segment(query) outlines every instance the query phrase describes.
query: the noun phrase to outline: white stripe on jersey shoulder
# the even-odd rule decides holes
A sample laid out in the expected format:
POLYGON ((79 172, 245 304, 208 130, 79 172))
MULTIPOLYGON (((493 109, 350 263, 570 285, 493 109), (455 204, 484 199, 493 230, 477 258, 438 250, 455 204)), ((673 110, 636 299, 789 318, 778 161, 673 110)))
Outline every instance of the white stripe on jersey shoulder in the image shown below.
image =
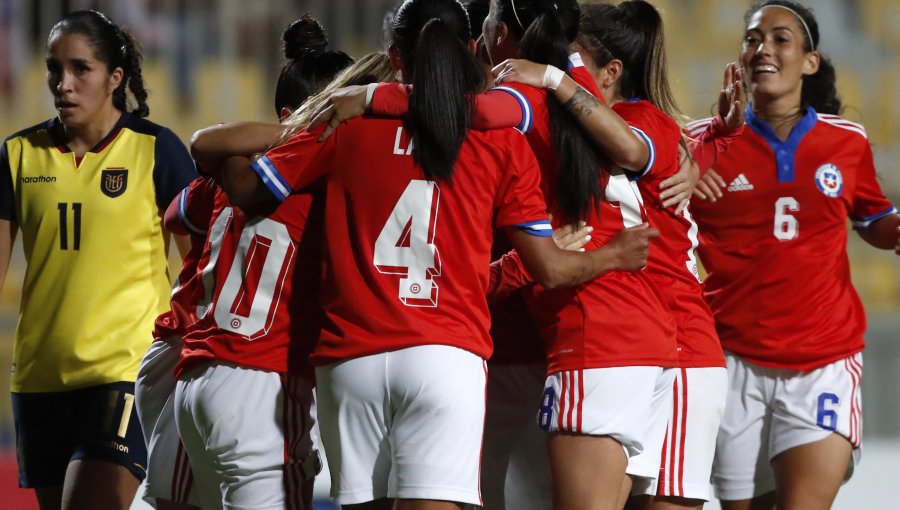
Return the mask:
POLYGON ((834 126, 858 133, 867 139, 867 133, 864 127, 860 124, 852 122, 835 115, 825 114, 817 114, 819 120, 834 126))
POLYGON ((511 94, 519 103, 522 110, 522 120, 519 126, 515 128, 523 134, 525 134, 529 132, 533 124, 533 112, 529 101, 522 93, 515 89, 507 86, 498 86, 488 89, 491 90, 500 90, 511 94))
POLYGON ((188 186, 180 192, 178 199, 178 216, 180 221, 185 228, 192 233, 199 236, 205 236, 207 231, 193 224, 188 217, 187 208, 188 186))
POLYGON ((708 118, 702 119, 690 122, 685 126, 691 136, 694 137, 705 131, 714 120, 713 116, 708 118))
POLYGON ((568 58, 568 65, 569 69, 580 67, 584 67, 584 64, 582 58, 578 52, 573 52, 575 53, 570 54, 568 58))

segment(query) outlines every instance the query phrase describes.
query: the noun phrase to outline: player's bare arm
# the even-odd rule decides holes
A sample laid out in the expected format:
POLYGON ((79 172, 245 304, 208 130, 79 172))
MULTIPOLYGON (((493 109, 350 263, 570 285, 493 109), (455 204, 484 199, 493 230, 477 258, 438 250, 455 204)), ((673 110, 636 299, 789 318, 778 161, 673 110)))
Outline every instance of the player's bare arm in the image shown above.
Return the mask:
POLYGON ((869 244, 877 248, 884 249, 892 249, 900 256, 900 214, 890 214, 873 222, 866 230, 859 230, 860 237, 869 244))
MULTIPOLYGON (((632 131, 622 118, 608 106, 596 98, 567 75, 564 75, 555 90, 551 89, 557 98, 575 117, 584 128, 606 157, 614 164, 630 171, 639 171, 644 168, 649 158, 649 149, 640 137, 632 131)), ((537 87, 545 88, 544 77, 547 73, 548 66, 518 59, 509 59, 494 67, 492 71, 498 84, 506 82, 517 82, 537 87)))
POLYGON ((238 122, 212 126, 196 131, 192 137, 190 149, 192 156, 202 168, 218 168, 227 157, 234 156, 243 156, 248 158, 257 153, 263 153, 278 142, 283 131, 284 127, 278 124, 259 122, 238 122))

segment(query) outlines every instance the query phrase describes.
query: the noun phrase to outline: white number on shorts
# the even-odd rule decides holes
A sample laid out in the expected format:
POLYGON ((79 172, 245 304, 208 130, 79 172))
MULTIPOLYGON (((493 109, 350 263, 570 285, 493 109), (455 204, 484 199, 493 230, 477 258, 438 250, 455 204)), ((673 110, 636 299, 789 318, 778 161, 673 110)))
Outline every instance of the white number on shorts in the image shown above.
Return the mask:
POLYGON ((243 229, 233 262, 214 306, 214 317, 217 325, 222 329, 243 335, 250 341, 266 334, 274 319, 273 303, 277 304, 282 288, 286 270, 293 261, 296 249, 286 226, 268 218, 259 218, 251 221, 243 229))
POLYGON ((780 197, 775 203, 774 236, 781 241, 788 241, 797 238, 799 234, 799 223, 796 217, 792 216, 788 212, 795 212, 799 211, 799 203, 792 197, 780 197))
POLYGON ((438 287, 433 279, 441 275, 440 255, 434 241, 440 193, 440 189, 435 182, 424 180, 412 180, 399 198, 378 237, 375 244, 373 264, 381 274, 403 275, 399 283, 399 298, 406 306, 438 307, 438 287))
POLYGON ((206 316, 213 298, 213 294, 215 289, 215 269, 225 232, 233 216, 233 212, 231 206, 223 209, 217 217, 209 231, 208 241, 209 245, 209 259, 207 263, 203 268, 201 272, 201 279, 204 289, 204 297, 196 304, 195 313, 198 319, 206 316))
POLYGON ((636 183, 632 181, 624 174, 611 174, 605 192, 606 198, 613 206, 619 208, 623 219, 624 227, 627 228, 638 226, 644 223, 642 214, 643 206, 641 195, 636 183))

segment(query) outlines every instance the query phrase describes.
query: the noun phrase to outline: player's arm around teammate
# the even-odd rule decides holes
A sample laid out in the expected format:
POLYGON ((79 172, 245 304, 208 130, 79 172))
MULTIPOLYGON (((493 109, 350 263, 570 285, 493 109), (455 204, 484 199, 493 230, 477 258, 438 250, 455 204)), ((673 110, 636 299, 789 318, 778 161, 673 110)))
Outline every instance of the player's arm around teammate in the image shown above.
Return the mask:
POLYGON ((144 119, 149 112, 140 66, 141 56, 131 36, 97 11, 76 11, 63 17, 49 33, 46 59, 48 84, 56 109, 56 117, 9 137, 0 150, 2 217, 9 231, 4 233, 0 253, 8 254, 15 230, 21 229, 28 263, 16 341, 12 386, 22 487, 35 488, 41 508, 128 508, 144 472, 146 452, 134 408, 134 380, 141 355, 146 350, 154 318, 167 307, 168 286, 166 244, 160 216, 170 200, 197 174, 185 148, 172 132, 144 119))
POLYGON ((898 215, 877 184, 870 145, 863 127, 837 116, 842 106, 835 87, 834 67, 820 52, 820 30, 812 11, 792 0, 768 0, 747 10, 740 59, 751 104, 746 110, 747 127, 713 167, 724 189, 716 202, 696 201, 694 214, 701 228, 700 255, 709 274, 704 286, 726 354, 729 377, 729 403, 719 433, 712 482, 725 510, 740 510, 752 508, 830 509, 841 483, 853 472, 861 442, 861 384, 865 323, 864 311, 850 280, 846 244, 848 217, 863 239, 879 248, 896 250, 898 215), (789 295, 811 297, 791 302, 787 310, 779 297, 789 295), (805 253, 816 253, 818 264, 811 268, 805 253))

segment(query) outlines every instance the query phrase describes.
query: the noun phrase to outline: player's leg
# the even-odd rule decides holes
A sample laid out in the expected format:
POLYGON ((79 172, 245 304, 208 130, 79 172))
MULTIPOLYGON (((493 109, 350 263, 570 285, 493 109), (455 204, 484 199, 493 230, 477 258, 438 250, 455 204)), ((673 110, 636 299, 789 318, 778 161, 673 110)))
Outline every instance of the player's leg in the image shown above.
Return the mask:
POLYGON ((772 431, 772 465, 776 479, 778 508, 789 510, 830 508, 841 484, 852 475, 861 441, 861 405, 860 384, 862 376, 862 354, 858 354, 808 372, 796 372, 791 376, 783 376, 776 387, 772 431))
POLYGON ((610 510, 619 508, 619 494, 625 475, 627 459, 621 443, 609 436, 593 436, 564 433, 551 433, 548 439, 548 446, 551 470, 553 478, 553 509, 558 510, 610 510))
POLYGON ((830 508, 846 475, 848 464, 851 460, 852 446, 843 436, 832 434, 826 438, 816 442, 795 447, 776 456, 772 461, 777 487, 777 507, 781 510, 826 510, 830 508))
POLYGON ((143 499, 154 505, 157 510, 190 510, 199 508, 190 503, 192 471, 175 424, 174 405, 175 382, 174 372, 180 356, 181 337, 169 337, 153 343, 142 360, 135 385, 135 404, 148 451, 147 476, 144 488, 143 499))
POLYGON ((711 478, 716 497, 720 500, 723 510, 771 510, 774 506, 775 479, 769 464, 770 439, 772 414, 770 408, 774 392, 774 377, 769 377, 772 370, 745 362, 732 354, 726 353, 728 384, 727 403, 716 441, 716 449, 711 478))
POLYGON ((393 413, 390 431, 392 462, 388 496, 396 499, 395 508, 446 510, 460 508, 464 504, 481 504, 480 483, 480 460, 485 414, 487 368, 483 359, 469 351, 444 345, 424 345, 390 352, 388 382, 393 413))
POLYGON ((113 510, 118 509, 126 510, 130 507, 141 481, 133 475, 131 470, 111 462, 87 458, 82 460, 74 460, 69 465, 62 495, 62 510, 89 510, 101 508, 113 510))
POLYGON ((548 443, 550 463, 553 481, 553 497, 555 510, 596 510, 618 508, 624 503, 623 491, 627 488, 625 471, 628 456, 638 455, 643 447, 643 437, 652 418, 652 401, 657 389, 657 382, 664 370, 658 367, 618 367, 610 368, 554 372, 547 378, 539 420, 541 427, 551 433, 548 443))
POLYGON ((485 510, 498 510, 527 508, 531 510, 550 510, 552 506, 550 480, 546 449, 546 437, 535 424, 535 409, 540 397, 546 375, 546 369, 543 363, 530 364, 505 364, 489 365, 484 441, 482 453, 482 492, 485 510))
POLYGON ((379 499, 360 504, 340 505, 343 510, 394 510, 394 500, 389 498, 381 498, 379 499))

